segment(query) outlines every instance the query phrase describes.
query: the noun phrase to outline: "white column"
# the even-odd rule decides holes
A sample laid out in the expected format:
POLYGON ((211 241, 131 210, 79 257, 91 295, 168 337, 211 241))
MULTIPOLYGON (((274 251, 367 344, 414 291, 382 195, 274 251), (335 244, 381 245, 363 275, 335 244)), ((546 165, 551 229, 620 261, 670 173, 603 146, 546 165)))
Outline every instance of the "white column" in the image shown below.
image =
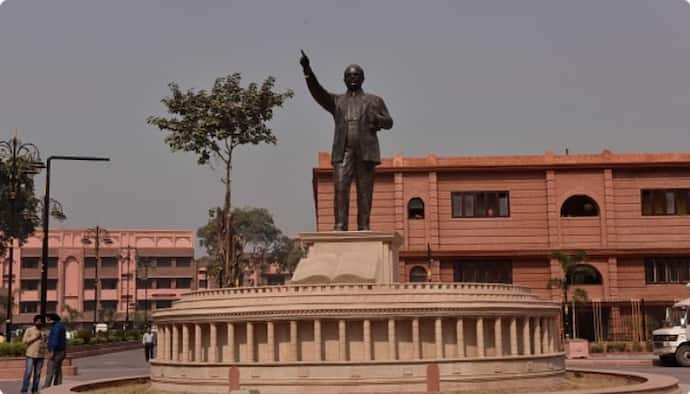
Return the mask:
POLYGON ((255 362, 254 345, 254 327, 252 322, 246 322, 246 345, 247 347, 246 352, 246 356, 247 362, 255 362))
POLYGON ((388 355, 390 360, 397 360, 396 343, 396 321, 393 319, 388 319, 388 355))
POLYGON ((318 319, 314 321, 314 331, 315 351, 316 355, 315 360, 319 361, 323 361, 322 352, 322 345, 321 323, 318 319))
POLYGON ((298 338, 297 325, 297 321, 291 319, 290 324, 290 361, 298 361, 298 338))
POLYGON ((554 317, 550 317, 552 318, 549 318, 549 334, 550 342, 549 340, 550 347, 550 351, 551 353, 555 353, 559 351, 558 346, 558 332, 556 328, 556 320, 554 317))
POLYGON ((511 350, 510 352, 512 356, 514 356, 518 355, 518 350, 517 327, 517 320, 514 316, 510 322, 510 346, 511 350))
POLYGON ((464 324, 462 318, 457 318, 456 323, 456 356, 459 358, 465 357, 464 340, 464 324))
POLYGON ((542 346, 541 329, 541 323, 539 317, 535 317, 533 320, 533 333, 534 355, 538 355, 542 353, 541 344, 542 346))
POLYGON ((484 357, 485 355, 484 331, 483 319, 484 318, 478 317, 476 323, 477 350, 478 357, 484 357))
POLYGON ((275 360, 275 336, 274 323, 271 321, 267 321, 267 338, 268 354, 269 362, 273 362, 277 360, 275 360))
POLYGON ((172 327, 172 344, 171 359, 174 361, 181 361, 181 358, 179 352, 179 328, 177 324, 173 324, 172 327))
POLYGON ((197 323, 194 325, 195 331, 194 330, 195 338, 193 361, 198 362, 202 362, 204 361, 202 353, 202 342, 201 325, 197 323))
POLYGON ((495 353, 497 357, 501 357, 503 354, 503 349, 502 326, 502 320, 499 316, 495 320, 494 327, 495 341, 494 339, 495 353))
POLYGON ((371 348, 372 347, 371 340, 371 324, 370 320, 366 319, 363 322, 363 331, 364 353, 364 360, 368 361, 372 359, 371 348))
POLYGON ((524 355, 529 355, 531 354, 530 333, 530 318, 526 316, 523 320, 523 351, 524 355))
POLYGON ((347 340, 346 333, 346 320, 339 320, 338 324, 339 346, 339 361, 347 361, 347 345, 346 338, 347 340))
POLYGON ((158 338, 157 340, 158 344, 156 347, 157 353, 156 358, 161 361, 166 359, 166 327, 168 326, 162 325, 157 325, 157 334, 158 338))
POLYGON ((227 356, 224 356, 223 362, 236 362, 235 353, 235 341, 234 324, 230 322, 227 325, 227 356))
POLYGON ((438 359, 444 359, 443 344, 442 320, 443 318, 437 317, 435 320, 435 335, 436 357, 438 359))
POLYGON ((541 318, 541 329, 542 339, 541 337, 542 345, 542 354, 550 354, 551 352, 549 348, 549 330, 550 332, 549 318, 543 317, 545 318, 541 318))
POLYGON ((187 324, 182 324, 182 361, 186 362, 190 361, 189 358, 190 349, 188 348, 190 347, 189 328, 187 324))
POLYGON ((419 319, 415 317, 412 321, 412 327, 413 351, 414 359, 421 359, 420 342, 419 323, 419 319))
POLYGON ((217 331, 217 323, 210 323, 209 327, 210 335, 210 341, 208 357, 208 362, 213 363, 218 362, 218 358, 217 331))

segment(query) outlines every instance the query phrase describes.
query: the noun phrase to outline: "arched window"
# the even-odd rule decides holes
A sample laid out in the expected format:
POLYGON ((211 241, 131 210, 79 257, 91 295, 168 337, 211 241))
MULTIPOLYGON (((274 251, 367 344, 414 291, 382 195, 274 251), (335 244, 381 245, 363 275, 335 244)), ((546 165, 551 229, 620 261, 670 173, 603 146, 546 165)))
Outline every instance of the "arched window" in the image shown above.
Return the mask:
POLYGON ((424 203, 422 199, 418 197, 416 197, 409 200, 408 205, 408 219, 424 219, 424 203))
POLYGON ((579 264, 575 269, 572 275, 571 282, 572 285, 601 285, 603 282, 602 277, 598 270, 594 267, 590 265, 584 264, 579 264))
POLYGON ((428 276, 427 271, 424 267, 420 266, 415 266, 410 270, 409 277, 409 282, 427 282, 428 280, 428 276))
POLYGON ((599 209, 597 204, 591 197, 584 195, 574 195, 565 200, 561 208, 561 217, 582 217, 599 216, 599 209))

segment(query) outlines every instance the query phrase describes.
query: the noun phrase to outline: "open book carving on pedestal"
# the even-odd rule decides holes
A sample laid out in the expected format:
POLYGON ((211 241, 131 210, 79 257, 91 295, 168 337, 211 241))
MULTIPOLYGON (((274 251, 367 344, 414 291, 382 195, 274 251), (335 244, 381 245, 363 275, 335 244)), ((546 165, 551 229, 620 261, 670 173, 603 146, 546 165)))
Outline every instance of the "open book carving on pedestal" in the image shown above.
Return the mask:
POLYGON ((399 282, 399 273, 398 250, 402 241, 401 236, 395 232, 361 231, 350 231, 346 232, 323 232, 301 233, 298 238, 308 247, 308 255, 300 261, 290 282, 294 284, 342 283, 390 283, 399 282))

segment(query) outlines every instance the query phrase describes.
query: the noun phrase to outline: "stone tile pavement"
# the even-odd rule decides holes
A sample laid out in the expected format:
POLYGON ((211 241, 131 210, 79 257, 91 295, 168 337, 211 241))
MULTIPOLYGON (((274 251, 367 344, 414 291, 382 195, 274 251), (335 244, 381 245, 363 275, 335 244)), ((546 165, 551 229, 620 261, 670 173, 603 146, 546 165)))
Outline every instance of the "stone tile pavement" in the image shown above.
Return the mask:
MULTIPOLYGON (((78 375, 64 378, 64 383, 73 382, 86 381, 138 375, 144 375, 148 374, 149 368, 145 360, 143 349, 132 350, 72 360, 78 369, 78 375)), ((18 394, 21 387, 21 381, 0 381, 0 389, 3 394, 18 394)))

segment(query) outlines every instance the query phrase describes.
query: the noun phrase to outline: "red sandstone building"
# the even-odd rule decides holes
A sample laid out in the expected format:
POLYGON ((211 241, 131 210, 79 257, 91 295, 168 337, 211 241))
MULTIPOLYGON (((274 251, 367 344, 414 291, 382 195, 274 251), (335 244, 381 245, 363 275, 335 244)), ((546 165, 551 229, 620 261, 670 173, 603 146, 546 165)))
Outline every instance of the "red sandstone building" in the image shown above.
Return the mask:
MULTIPOLYGON (((116 321, 134 320, 135 313, 167 307, 183 293, 200 287, 207 288, 206 269, 194 260, 194 235, 192 231, 152 230, 117 230, 108 232, 112 243, 100 245, 101 266, 98 275, 101 283, 100 302, 101 311, 115 311, 109 318, 116 321), (137 261, 149 263, 150 269, 137 268, 137 261)), ((67 306, 80 312, 79 321, 92 323, 95 309, 95 294, 96 254, 93 242, 88 246, 83 243, 84 229, 69 230, 51 230, 49 242, 47 310, 65 315, 67 306)), ((13 319, 14 324, 29 323, 34 315, 39 312, 42 233, 38 232, 22 247, 16 250, 13 271, 14 306, 13 319)), ((2 287, 7 288, 9 261, 0 258, 0 270, 3 276, 2 287)), ((105 318, 97 316, 100 322, 105 318)))
MULTIPOLYGON (((630 339, 638 327, 654 328, 663 317, 663 308, 676 300, 690 296, 685 285, 690 279, 690 154, 615 154, 606 150, 596 155, 558 155, 548 152, 541 156, 404 158, 399 156, 386 160, 378 167, 371 221, 372 230, 394 230, 403 235, 404 243, 400 251, 401 281, 503 282, 529 287, 541 297, 560 301, 559 290, 546 288, 549 278, 561 276, 560 263, 550 256, 556 251, 571 252, 584 249, 589 256, 586 264, 596 269, 597 275, 576 274, 575 283, 588 294, 588 302, 577 306, 578 336, 593 339, 630 339), (603 322, 595 333, 595 320, 603 322)), ((321 153, 313 175, 317 227, 319 231, 333 230, 333 185, 329 154, 321 153)), ((350 228, 355 227, 355 201, 352 197, 350 228)))

